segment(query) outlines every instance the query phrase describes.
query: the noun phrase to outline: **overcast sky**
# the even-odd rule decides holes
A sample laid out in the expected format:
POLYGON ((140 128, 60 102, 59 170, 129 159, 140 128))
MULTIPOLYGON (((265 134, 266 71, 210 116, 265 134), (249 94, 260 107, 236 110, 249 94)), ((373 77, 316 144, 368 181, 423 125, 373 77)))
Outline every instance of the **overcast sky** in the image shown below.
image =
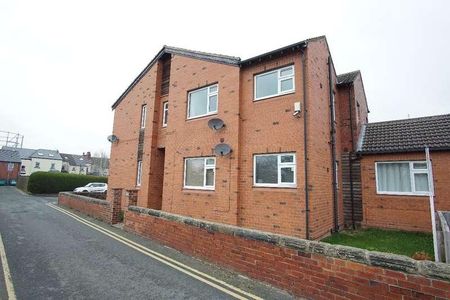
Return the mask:
POLYGON ((450 1, 278 1, 84 1, 40 1, 0 0, 0 129, 25 134, 24 147, 57 149, 62 152, 76 153, 105 150, 109 153, 109 143, 105 140, 112 130, 112 116, 111 105, 160 49, 164 44, 209 52, 238 56, 243 59, 315 36, 326 35, 338 74, 361 69, 370 110, 369 121, 376 121, 450 113, 450 1))

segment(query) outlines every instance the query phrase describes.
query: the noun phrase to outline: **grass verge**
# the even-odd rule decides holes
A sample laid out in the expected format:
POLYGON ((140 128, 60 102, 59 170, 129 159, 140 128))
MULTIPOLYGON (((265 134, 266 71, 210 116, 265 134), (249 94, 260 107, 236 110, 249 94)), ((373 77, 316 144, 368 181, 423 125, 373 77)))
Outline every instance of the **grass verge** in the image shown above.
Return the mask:
POLYGON ((389 230, 375 229, 357 229, 359 230, 344 231, 332 235, 322 240, 324 242, 349 246, 375 251, 385 252, 409 256, 418 259, 433 259, 433 241, 432 234, 426 233, 389 230))

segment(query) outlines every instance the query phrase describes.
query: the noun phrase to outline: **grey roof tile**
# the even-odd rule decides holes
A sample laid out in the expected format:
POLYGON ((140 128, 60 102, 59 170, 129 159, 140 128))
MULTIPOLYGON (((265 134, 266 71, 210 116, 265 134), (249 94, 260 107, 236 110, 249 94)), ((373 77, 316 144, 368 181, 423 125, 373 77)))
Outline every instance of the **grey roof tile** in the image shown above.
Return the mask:
POLYGON ((450 114, 441 115, 400 120, 372 123, 367 124, 365 128, 364 133, 359 151, 361 153, 393 153, 404 152, 423 151, 426 145, 432 150, 450 150, 450 114))
POLYGON ((343 85, 351 83, 355 81, 360 72, 359 70, 358 70, 347 73, 341 74, 337 76, 337 84, 339 85, 343 85))
POLYGON ((62 160, 62 159, 58 151, 56 150, 41 149, 37 149, 31 156, 33 158, 51 159, 56 160, 62 160))
POLYGON ((21 159, 31 159, 31 155, 37 150, 33 149, 23 148, 19 148, 3 146, 2 149, 11 150, 17 151, 19 154, 21 159))
POLYGON ((14 150, 0 149, 0 162, 5 162, 20 163, 21 161, 20 155, 19 152, 14 150))

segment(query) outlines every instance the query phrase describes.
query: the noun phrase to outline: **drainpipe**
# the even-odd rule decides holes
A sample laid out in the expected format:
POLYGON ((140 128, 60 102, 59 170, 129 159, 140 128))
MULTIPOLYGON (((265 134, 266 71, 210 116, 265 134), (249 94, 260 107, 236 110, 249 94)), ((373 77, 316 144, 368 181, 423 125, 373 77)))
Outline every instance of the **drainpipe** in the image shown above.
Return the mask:
POLYGON ((304 104, 303 102, 304 110, 304 135, 303 133, 304 139, 304 162, 305 196, 305 221, 306 239, 308 240, 310 239, 309 224, 309 212, 310 214, 309 205, 309 193, 308 170, 308 162, 307 139, 307 98, 306 69, 306 61, 307 47, 306 45, 302 53, 302 57, 303 79, 303 86, 304 104))
POLYGON ((354 142, 354 131, 353 126, 352 107, 351 87, 349 85, 348 87, 349 111, 349 112, 350 122, 351 139, 352 147, 350 152, 349 153, 349 166, 350 188, 351 209, 352 225, 352 229, 356 229, 355 221, 354 202, 354 195, 353 178, 353 174, 352 170, 353 162, 352 153, 353 155, 355 147, 354 142))
POLYGON ((337 232, 339 230, 338 217, 338 206, 337 191, 336 172, 337 174, 336 165, 336 156, 335 133, 335 121, 334 117, 336 113, 335 112, 335 104, 333 100, 333 94, 332 71, 331 67, 332 61, 330 55, 328 58, 328 67, 329 85, 329 89, 330 113, 330 119, 331 141, 332 171, 332 177, 333 177, 332 181, 333 203, 333 210, 334 228, 334 232, 337 232))

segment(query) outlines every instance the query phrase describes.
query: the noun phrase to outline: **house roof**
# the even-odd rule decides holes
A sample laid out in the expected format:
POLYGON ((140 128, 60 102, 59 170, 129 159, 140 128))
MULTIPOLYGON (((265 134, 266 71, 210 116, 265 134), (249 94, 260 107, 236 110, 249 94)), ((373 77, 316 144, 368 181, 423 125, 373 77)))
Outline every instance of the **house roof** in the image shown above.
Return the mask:
POLYGON ((119 104, 131 90, 142 78, 155 63, 165 54, 174 54, 204 60, 225 64, 232 65, 239 67, 253 63, 268 58, 290 51, 306 47, 308 42, 311 41, 321 39, 325 39, 325 36, 321 36, 312 38, 293 44, 244 60, 238 57, 210 53, 191 50, 169 46, 164 46, 136 78, 113 104, 111 109, 115 109, 119 104))
POLYGON ((3 146, 2 149, 17 151, 18 152, 21 159, 31 159, 31 155, 36 151, 35 149, 19 148, 3 146))
POLYGON ((180 55, 193 58, 219 63, 238 66, 240 59, 239 57, 228 56, 224 55, 197 51, 191 50, 175 47, 165 45, 142 71, 115 102, 112 106, 112 109, 115 109, 122 100, 131 90, 142 78, 148 71, 163 55, 167 54, 171 54, 180 55))
POLYGON ((360 75, 360 70, 355 70, 357 71, 354 71, 338 75, 337 78, 337 85, 344 85, 352 83, 356 80, 357 76, 360 75))
POLYGON ((5 162, 20 163, 21 161, 20 155, 18 151, 5 149, 0 149, 0 162, 5 162))
POLYGON ((50 159, 55 160, 62 160, 62 159, 58 151, 57 150, 39 149, 38 149, 29 157, 34 158, 50 159))
POLYGON ((400 120, 372 123, 367 124, 361 133, 361 141, 357 151, 363 154, 378 153, 391 153, 408 152, 423 151, 426 146, 433 150, 450 150, 450 114, 441 115, 400 120))
POLYGON ((86 156, 73 154, 64 153, 60 153, 61 157, 64 162, 68 162, 70 166, 77 166, 84 167, 88 164, 91 164, 91 159, 87 158, 86 156))

